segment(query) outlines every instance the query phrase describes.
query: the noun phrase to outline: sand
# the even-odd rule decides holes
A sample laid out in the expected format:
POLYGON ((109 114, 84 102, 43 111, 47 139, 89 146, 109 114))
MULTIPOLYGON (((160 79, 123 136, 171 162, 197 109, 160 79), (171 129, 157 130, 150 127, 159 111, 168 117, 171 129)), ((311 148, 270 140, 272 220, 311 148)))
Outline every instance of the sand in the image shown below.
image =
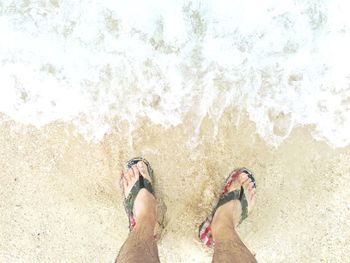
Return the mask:
POLYGON ((0 210, 0 262, 113 262, 128 233, 127 223, 118 182, 120 169, 129 158, 141 155, 150 161, 155 172, 157 195, 168 206, 164 222, 166 226, 159 244, 161 262, 210 262, 212 253, 197 241, 197 227, 210 210, 220 187, 230 171, 234 168, 245 166, 255 172, 258 188, 258 201, 252 214, 238 229, 243 240, 255 255, 259 262, 347 262, 350 246, 350 147, 334 149, 324 141, 316 141, 311 135, 313 130, 311 126, 295 128, 287 139, 277 148, 271 147, 256 135, 254 123, 244 116, 239 119, 231 107, 221 116, 216 136, 214 121, 206 117, 195 136, 196 129, 189 115, 182 124, 175 127, 165 128, 151 123, 146 119, 140 120, 137 127, 130 133, 128 123, 116 120, 113 131, 100 142, 88 142, 76 132, 72 123, 58 122, 39 128, 17 124, 2 114, 0 125, 0 210))

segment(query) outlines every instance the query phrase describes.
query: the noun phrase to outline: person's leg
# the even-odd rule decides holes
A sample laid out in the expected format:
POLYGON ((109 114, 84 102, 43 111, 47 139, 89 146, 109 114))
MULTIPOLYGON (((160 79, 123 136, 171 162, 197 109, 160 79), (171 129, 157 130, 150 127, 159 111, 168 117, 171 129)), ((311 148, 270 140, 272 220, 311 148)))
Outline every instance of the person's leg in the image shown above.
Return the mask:
MULTIPOLYGON (((241 201, 235 200, 229 202, 218 208, 215 214, 211 227, 212 229, 213 239, 215 243, 213 261, 214 263, 239 262, 245 263, 246 262, 256 262, 255 258, 241 240, 235 229, 239 221, 242 210, 240 202, 241 201)), ((256 190, 250 180, 245 174, 241 174, 237 183, 232 185, 230 191, 239 188, 242 183, 248 203, 249 212, 255 203, 256 197, 256 190)))
MULTIPOLYGON (((146 189, 141 189, 135 200, 134 207, 134 212, 136 223, 136 225, 121 248, 118 256, 115 262, 122 263, 135 263, 139 262, 146 263, 151 263, 160 262, 159 259, 157 245, 154 236, 154 230, 156 222, 156 201, 153 195, 149 193, 146 189)), ((139 178, 139 172, 142 176, 150 181, 152 180, 148 174, 146 165, 141 160, 137 165, 133 166, 128 172, 123 175, 122 180, 125 196, 127 196, 132 187, 139 178)))

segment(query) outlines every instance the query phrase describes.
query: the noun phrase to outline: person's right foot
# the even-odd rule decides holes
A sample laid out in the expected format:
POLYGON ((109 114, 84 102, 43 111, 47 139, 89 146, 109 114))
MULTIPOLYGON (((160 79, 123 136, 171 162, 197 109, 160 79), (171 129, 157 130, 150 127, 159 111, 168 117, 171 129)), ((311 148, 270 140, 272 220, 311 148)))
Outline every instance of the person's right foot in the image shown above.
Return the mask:
MULTIPOLYGON (((211 226, 213 237, 215 241, 215 235, 218 234, 227 227, 234 228, 238 225, 242 212, 241 204, 239 200, 232 200, 223 205, 216 210, 211 226)), ((256 189, 252 187, 255 184, 251 181, 246 173, 241 173, 235 180, 230 187, 229 192, 239 189, 243 186, 245 195, 248 203, 248 213, 251 211, 256 201, 256 189)))
MULTIPOLYGON (((133 212, 134 212, 136 222, 140 221, 143 222, 149 221, 147 223, 154 226, 156 219, 156 201, 153 195, 145 189, 141 189, 138 193, 135 199, 133 212), (142 218, 142 220, 139 219, 142 218)), ((138 163, 132 166, 129 170, 122 174, 122 186, 124 189, 124 194, 126 199, 134 184, 139 180, 140 175, 147 179, 148 181, 152 183, 152 180, 148 172, 146 164, 142 161, 139 161, 138 163)))

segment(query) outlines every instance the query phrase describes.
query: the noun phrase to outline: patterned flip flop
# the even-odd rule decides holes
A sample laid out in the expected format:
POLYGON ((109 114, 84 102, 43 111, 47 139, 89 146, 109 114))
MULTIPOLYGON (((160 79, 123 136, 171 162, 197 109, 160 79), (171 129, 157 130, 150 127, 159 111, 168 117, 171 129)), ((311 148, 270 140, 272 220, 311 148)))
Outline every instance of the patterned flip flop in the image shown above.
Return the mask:
MULTIPOLYGON (((154 194, 154 190, 150 181, 145 178, 140 174, 139 180, 134 184, 130 191, 128 195, 124 200, 124 207, 128 217, 129 221, 129 229, 131 232, 134 228, 136 224, 135 218, 133 212, 133 210, 135 199, 140 190, 144 188, 148 190, 153 196, 154 194)), ((141 157, 137 157, 130 160, 126 163, 126 167, 129 169, 140 161, 142 161, 146 164, 149 176, 150 176, 153 182, 153 171, 148 161, 145 159, 141 157)), ((123 190, 124 192, 124 188, 122 188, 123 190)))
POLYGON ((226 180, 225 184, 221 193, 220 194, 219 199, 217 203, 210 214, 203 223, 199 226, 199 238, 204 244, 210 248, 212 248, 214 245, 211 228, 211 224, 215 213, 218 208, 228 202, 232 200, 240 200, 242 207, 242 212, 239 224, 241 224, 243 220, 247 218, 248 214, 248 203, 243 188, 228 192, 231 185, 238 177, 242 173, 246 173, 251 180, 254 184, 253 187, 256 188, 256 181, 252 174, 249 170, 245 168, 241 168, 233 171, 226 180))

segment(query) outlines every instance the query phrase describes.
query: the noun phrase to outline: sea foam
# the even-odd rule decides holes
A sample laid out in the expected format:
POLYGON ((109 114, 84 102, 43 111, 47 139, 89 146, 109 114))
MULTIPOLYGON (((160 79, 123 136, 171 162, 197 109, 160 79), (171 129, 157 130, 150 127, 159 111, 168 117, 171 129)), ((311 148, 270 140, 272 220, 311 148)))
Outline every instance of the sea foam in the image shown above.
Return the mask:
POLYGON ((99 140, 111 129, 111 120, 116 118, 135 122, 140 117, 147 116, 155 123, 166 126, 179 125, 187 114, 193 114, 199 122, 207 114, 217 121, 226 107, 233 106, 248 112, 250 119, 256 123, 258 134, 271 144, 277 146, 288 136, 293 127, 300 125, 313 125, 315 138, 324 140, 337 147, 350 145, 350 19, 347 13, 349 3, 339 0, 325 1, 283 1, 271 0, 251 1, 100 1, 96 0, 80 1, 57 0, 45 1, 32 1, 5 0, 0 3, 0 111, 19 122, 39 126, 58 120, 74 122, 79 130, 87 138, 99 140))

